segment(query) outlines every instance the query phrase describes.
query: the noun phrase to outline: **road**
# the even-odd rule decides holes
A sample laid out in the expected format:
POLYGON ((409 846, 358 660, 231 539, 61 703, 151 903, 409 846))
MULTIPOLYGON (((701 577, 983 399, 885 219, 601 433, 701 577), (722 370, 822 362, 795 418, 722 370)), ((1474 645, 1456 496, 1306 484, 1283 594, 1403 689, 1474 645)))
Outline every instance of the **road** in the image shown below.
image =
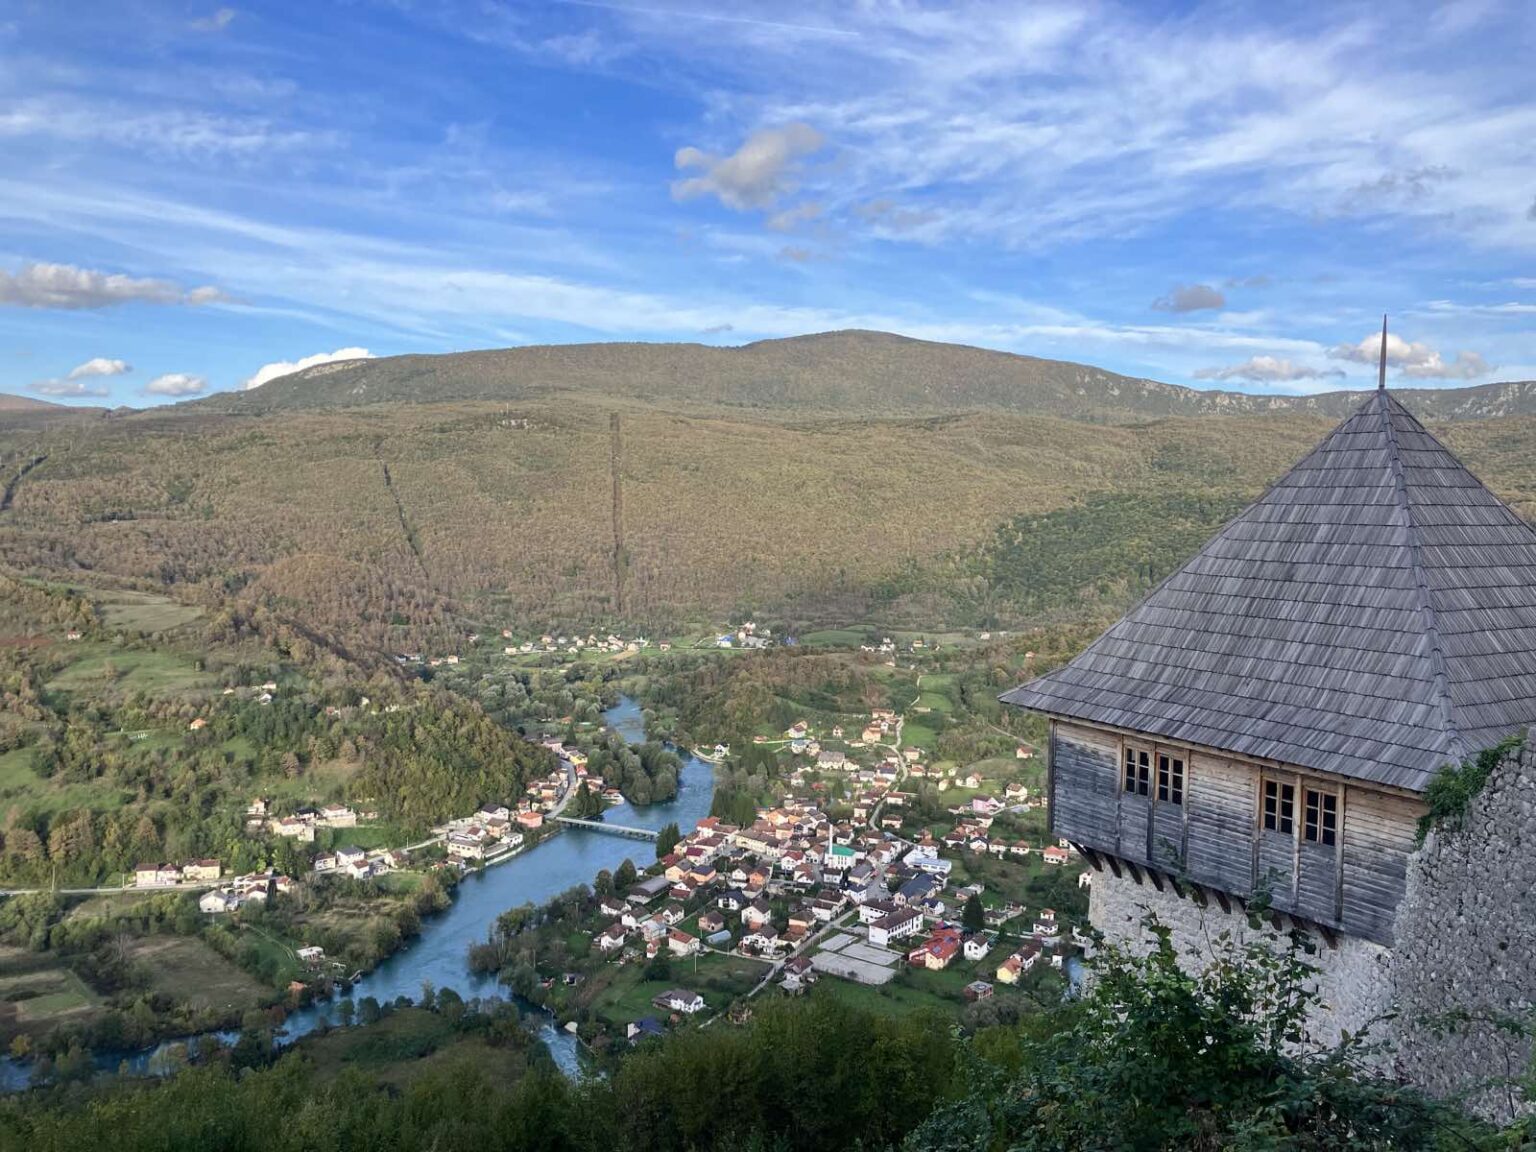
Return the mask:
POLYGON ((228 880, 141 887, 126 884, 103 887, 77 888, 18 888, 0 889, 0 896, 10 896, 51 892, 63 895, 107 895, 136 893, 140 894, 166 892, 199 892, 219 887, 228 880))
POLYGON ((567 784, 564 794, 553 809, 546 813, 546 820, 550 820, 560 815, 576 794, 576 783, 577 779, 574 765, 567 761, 561 761, 566 764, 567 784))

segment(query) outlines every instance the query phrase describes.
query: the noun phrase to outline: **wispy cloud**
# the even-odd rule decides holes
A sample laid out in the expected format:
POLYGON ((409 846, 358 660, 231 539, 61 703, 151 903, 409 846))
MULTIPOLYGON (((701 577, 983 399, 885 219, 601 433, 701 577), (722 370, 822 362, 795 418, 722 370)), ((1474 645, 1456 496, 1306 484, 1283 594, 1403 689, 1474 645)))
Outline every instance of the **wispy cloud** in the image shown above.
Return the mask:
POLYGON ((1259 354, 1239 363, 1223 366, 1198 369, 1193 374, 1194 378, 1204 380, 1229 381, 1233 380, 1264 384, 1281 384, 1315 380, 1343 378, 1346 374, 1342 369, 1316 367, 1282 358, 1259 354))
POLYGON ((236 9, 229 7, 221 7, 207 16, 192 20, 189 26, 195 31, 211 33, 223 31, 228 28, 237 16, 236 9))

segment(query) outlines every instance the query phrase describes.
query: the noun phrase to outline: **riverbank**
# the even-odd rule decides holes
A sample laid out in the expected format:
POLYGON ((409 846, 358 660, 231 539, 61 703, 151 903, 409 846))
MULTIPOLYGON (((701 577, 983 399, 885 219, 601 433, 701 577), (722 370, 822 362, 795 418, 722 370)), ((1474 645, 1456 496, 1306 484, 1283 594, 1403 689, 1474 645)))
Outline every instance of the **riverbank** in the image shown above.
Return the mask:
MULTIPOLYGON (((493 867, 467 873, 457 886, 453 903, 444 911, 422 922, 419 934, 353 985, 348 993, 355 1001, 370 996, 381 1002, 420 998, 424 988, 452 988, 465 998, 505 998, 506 992, 493 977, 471 973, 468 962, 470 946, 488 940, 497 918, 508 909, 524 904, 540 904, 578 884, 589 885, 600 870, 614 871, 626 857, 642 867, 651 862, 652 845, 586 829, 567 828, 493 867)), ((604 817, 612 823, 658 831, 673 822, 686 832, 708 814, 714 793, 714 769, 699 758, 683 753, 677 797, 641 808, 625 802, 608 808, 604 817)), ((196 1037, 183 1037, 147 1050, 96 1053, 95 1066, 108 1072, 123 1064, 131 1074, 156 1075, 178 1060, 180 1047, 196 1037)), ((289 1043, 337 1020, 335 1000, 321 1000, 292 1012, 282 1024, 282 1042, 289 1043)), ((579 1070, 576 1038, 555 1028, 546 1013, 529 1011, 561 1069, 574 1076, 579 1070)), ((603 714, 603 721, 633 744, 644 741, 644 722, 639 704, 625 697, 603 714)), ((30 1081, 31 1065, 7 1059, 0 1062, 0 1090, 24 1089, 30 1081)))

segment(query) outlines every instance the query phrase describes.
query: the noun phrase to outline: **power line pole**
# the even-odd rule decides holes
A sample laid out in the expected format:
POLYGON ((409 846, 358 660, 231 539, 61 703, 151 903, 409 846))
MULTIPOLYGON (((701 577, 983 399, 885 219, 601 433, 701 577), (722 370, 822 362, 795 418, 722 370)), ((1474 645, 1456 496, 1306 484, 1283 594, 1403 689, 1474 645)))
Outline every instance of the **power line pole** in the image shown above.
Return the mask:
POLYGON ((625 612, 624 589, 624 577, 627 560, 624 549, 622 487, 621 473, 622 453, 621 421, 619 412, 611 412, 610 417, 610 456, 612 495, 613 567, 615 611, 621 619, 625 612))

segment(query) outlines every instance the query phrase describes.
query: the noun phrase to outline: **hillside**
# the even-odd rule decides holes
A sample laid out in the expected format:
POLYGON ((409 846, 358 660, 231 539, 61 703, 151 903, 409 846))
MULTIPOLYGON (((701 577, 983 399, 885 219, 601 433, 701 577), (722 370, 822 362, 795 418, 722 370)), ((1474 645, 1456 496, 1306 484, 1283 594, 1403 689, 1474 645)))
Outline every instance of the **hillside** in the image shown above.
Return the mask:
MULTIPOLYGON (((894 622, 1011 627, 1060 612, 1106 614, 1176 564, 1230 513, 1285 470, 1332 425, 1312 413, 1183 417, 1109 425, 1009 412, 875 419, 716 409, 572 395, 523 401, 393 404, 270 412, 258 419, 181 406, 85 423, 0 428, 10 502, 0 513, 0 567, 25 574, 129 578, 215 610, 228 602, 261 608, 341 639, 357 653, 453 647, 469 629, 625 619, 649 628, 754 611, 808 623, 875 617, 894 622), (620 415, 623 548, 615 565, 610 417, 620 415)), ((1437 429, 1498 492, 1529 514, 1536 511, 1536 417, 1441 423, 1437 429)))
MULTIPOLYGON (((271 382, 254 391, 218 395, 186 405, 199 410, 248 413, 403 402, 524 401, 556 393, 580 393, 635 401, 771 411, 835 412, 874 416, 996 410, 1108 422, 1215 414, 1304 413, 1342 419, 1364 396, 1358 390, 1300 397, 1199 390, 1120 375, 1086 365, 865 331, 841 331, 727 347, 686 344, 613 343, 535 346, 431 356, 415 355, 320 365, 271 382)), ((1427 419, 1461 419, 1536 413, 1536 380, 1459 389, 1409 389, 1398 393, 1427 419)))

